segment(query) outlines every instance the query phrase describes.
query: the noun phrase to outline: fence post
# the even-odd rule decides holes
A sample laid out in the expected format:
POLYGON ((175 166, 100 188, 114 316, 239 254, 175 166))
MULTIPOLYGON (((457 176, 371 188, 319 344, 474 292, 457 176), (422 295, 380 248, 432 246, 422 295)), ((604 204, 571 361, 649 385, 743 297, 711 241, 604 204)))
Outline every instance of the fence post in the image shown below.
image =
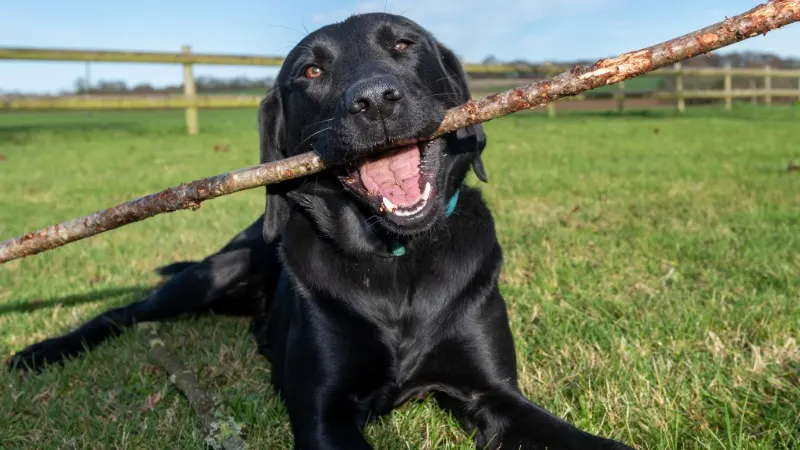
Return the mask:
POLYGON ((756 81, 754 79, 750 79, 749 82, 751 93, 751 104, 755 105, 759 103, 758 102, 757 85, 756 81))
POLYGON ((620 81, 617 86, 617 90, 615 94, 616 100, 616 106, 617 112, 621 113, 624 112, 625 107, 624 103, 625 103, 625 81, 620 81))
POLYGON ((682 64, 677 62, 674 67, 677 72, 676 73, 675 87, 677 102, 677 112, 681 113, 685 112, 685 102, 684 81, 682 68, 682 64))
MULTIPOLYGON (((183 83, 184 97, 192 99, 196 97, 196 90, 195 81, 193 75, 193 68, 191 63, 183 63, 183 83)), ((199 132, 198 119, 198 114, 196 106, 188 106, 185 111, 185 116, 188 135, 195 135, 199 132)), ((182 52, 185 56, 191 54, 191 48, 188 46, 182 46, 182 52)))
POLYGON ((771 66, 767 65, 765 68, 764 82, 765 98, 765 104, 769 107, 772 103, 772 83, 771 66))
POLYGON ((732 90, 732 67, 729 61, 725 66, 724 71, 724 75, 725 107, 725 111, 730 111, 732 108, 733 95, 732 90))
MULTIPOLYGON (((546 105, 548 117, 552 118, 556 116, 556 107, 554 102, 551 102, 546 105)), ((545 74, 548 79, 552 77, 554 73, 553 66, 551 62, 545 62, 545 74)))

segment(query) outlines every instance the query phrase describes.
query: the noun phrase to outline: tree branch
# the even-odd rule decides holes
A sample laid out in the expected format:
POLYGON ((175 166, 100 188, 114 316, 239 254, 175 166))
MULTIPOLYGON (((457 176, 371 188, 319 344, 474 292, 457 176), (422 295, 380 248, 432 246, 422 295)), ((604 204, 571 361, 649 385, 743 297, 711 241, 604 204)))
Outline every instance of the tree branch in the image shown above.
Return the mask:
MULTIPOLYGON (((747 12, 711 26, 652 47, 601 60, 589 67, 578 66, 553 78, 502 92, 449 110, 438 130, 425 140, 437 137, 464 127, 488 121, 516 112, 537 107, 567 96, 573 96, 592 89, 622 81, 768 32, 800 20, 800 0, 772 0, 747 12)), ((163 213, 184 209, 197 209, 203 201, 237 192, 312 174, 328 168, 325 162, 316 154, 310 152, 272 163, 254 166, 184 184, 91 214, 87 216, 47 227, 0 243, 0 263, 52 249, 88 237, 163 213)), ((391 143, 395 146, 412 141, 391 143)))
POLYGON ((202 390, 194 373, 186 368, 183 363, 166 348, 162 340, 158 336, 156 323, 143 323, 138 325, 142 330, 149 329, 149 357, 169 374, 170 379, 187 398, 191 406, 202 422, 208 433, 206 441, 213 449, 236 450, 242 450, 246 448, 246 444, 241 438, 241 427, 232 417, 223 420, 221 412, 213 400, 202 390))

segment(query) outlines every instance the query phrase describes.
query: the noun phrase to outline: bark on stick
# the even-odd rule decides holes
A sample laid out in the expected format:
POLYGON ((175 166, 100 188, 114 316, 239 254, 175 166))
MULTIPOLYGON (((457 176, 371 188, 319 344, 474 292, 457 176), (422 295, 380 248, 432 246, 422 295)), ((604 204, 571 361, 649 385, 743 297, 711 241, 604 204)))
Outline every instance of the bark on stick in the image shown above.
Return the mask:
MULTIPOLYGON (((448 111, 439 129, 428 140, 461 128, 492 120, 518 111, 535 108, 564 97, 573 96, 589 90, 619 82, 777 29, 800 20, 800 0, 772 0, 749 11, 711 26, 648 48, 626 53, 613 58, 603 59, 588 67, 577 66, 552 78, 516 88, 473 101, 448 111)), ((48 250, 163 213, 184 209, 197 209, 203 201, 234 193, 315 173, 327 168, 325 163, 315 153, 307 153, 272 163, 254 166, 184 184, 91 214, 87 216, 47 227, 0 243, 0 264, 8 261, 48 250)))

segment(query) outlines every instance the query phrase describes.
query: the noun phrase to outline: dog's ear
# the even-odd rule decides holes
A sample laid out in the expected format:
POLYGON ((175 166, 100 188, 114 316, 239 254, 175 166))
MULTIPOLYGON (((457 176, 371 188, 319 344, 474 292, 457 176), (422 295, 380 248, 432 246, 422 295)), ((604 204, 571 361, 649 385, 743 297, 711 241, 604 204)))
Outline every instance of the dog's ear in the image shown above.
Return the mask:
POLYGON ((484 183, 488 182, 488 177, 485 170, 481 157, 482 152, 486 146, 487 139, 482 126, 479 124, 457 130, 456 135, 459 145, 474 152, 472 163, 473 170, 477 178, 484 183))
MULTIPOLYGON (((262 164, 276 161, 286 157, 285 148, 285 129, 284 116, 279 91, 275 86, 267 94, 259 105, 258 114, 258 119, 260 146, 260 160, 262 164)), ((279 235, 289 216, 290 206, 286 194, 286 187, 279 184, 266 186, 266 205, 264 223, 262 233, 266 242, 271 242, 279 235)))
MULTIPOLYGON (((457 98, 459 105, 471 100, 471 93, 467 81, 467 75, 458 57, 447 47, 437 42, 436 46, 440 63, 445 73, 449 92, 457 94, 457 98)), ((472 167, 478 179, 484 182, 489 182, 482 160, 481 155, 487 144, 487 138, 482 125, 479 124, 457 130, 456 137, 459 146, 474 154, 472 161, 472 167)))

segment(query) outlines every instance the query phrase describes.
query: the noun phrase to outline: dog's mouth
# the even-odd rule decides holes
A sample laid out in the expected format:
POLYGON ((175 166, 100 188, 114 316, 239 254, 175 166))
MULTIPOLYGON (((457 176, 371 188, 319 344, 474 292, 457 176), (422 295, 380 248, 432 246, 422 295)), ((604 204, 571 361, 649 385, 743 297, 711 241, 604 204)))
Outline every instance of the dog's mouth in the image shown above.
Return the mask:
POLYGON ((339 178, 346 187, 382 214, 401 224, 413 221, 425 215, 430 209, 436 188, 436 172, 439 165, 439 151, 429 141, 395 148, 350 167, 339 178))

